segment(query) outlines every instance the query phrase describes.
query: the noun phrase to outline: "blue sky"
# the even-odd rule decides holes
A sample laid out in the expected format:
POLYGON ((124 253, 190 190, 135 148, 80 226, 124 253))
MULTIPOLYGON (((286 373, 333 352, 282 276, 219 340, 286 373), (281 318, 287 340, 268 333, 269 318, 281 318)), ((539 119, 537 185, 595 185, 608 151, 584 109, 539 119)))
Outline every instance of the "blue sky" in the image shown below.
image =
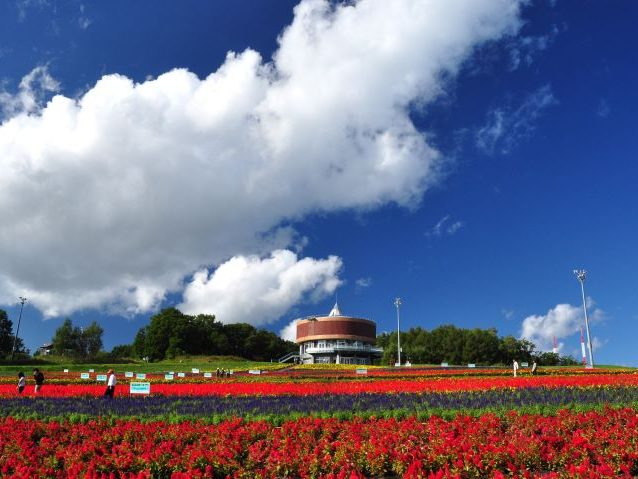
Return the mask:
POLYGON ((20 334, 31 349, 46 341, 67 315, 80 325, 96 320, 105 327, 105 347, 129 342, 157 309, 173 304, 190 313, 209 312, 224 321, 245 321, 279 332, 295 318, 329 311, 337 294, 343 313, 374 318, 381 333, 397 327, 393 297, 402 296, 401 326, 430 328, 449 323, 462 327, 496 327, 500 334, 524 335, 546 350, 556 335, 563 353, 578 357, 582 306, 574 268, 584 268, 596 362, 637 365, 633 338, 638 318, 633 271, 637 269, 636 173, 638 84, 634 38, 638 7, 634 2, 473 1, 441 4, 426 1, 352 2, 347 6, 308 1, 261 0, 252 2, 108 2, 22 0, 0 5, 0 305, 16 322, 19 295, 28 296, 20 334))

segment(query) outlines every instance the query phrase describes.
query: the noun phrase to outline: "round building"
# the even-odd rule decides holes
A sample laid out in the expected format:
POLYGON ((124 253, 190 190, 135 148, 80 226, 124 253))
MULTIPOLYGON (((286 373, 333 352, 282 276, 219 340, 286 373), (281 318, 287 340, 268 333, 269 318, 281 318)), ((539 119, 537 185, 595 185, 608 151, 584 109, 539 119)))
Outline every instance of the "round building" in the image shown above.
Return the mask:
POLYGON ((347 316, 342 315, 336 303, 328 316, 310 317, 297 321, 296 330, 296 343, 300 346, 299 355, 302 363, 371 364, 374 359, 382 356, 382 348, 375 347, 376 339, 376 323, 372 320, 347 316))

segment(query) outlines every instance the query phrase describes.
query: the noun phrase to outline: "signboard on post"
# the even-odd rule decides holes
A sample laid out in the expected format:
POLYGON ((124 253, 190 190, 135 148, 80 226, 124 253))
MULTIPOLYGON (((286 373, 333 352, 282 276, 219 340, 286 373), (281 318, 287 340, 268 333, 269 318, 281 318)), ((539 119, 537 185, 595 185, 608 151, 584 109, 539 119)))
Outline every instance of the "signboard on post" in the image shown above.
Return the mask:
POLYGON ((192 374, 199 374, 200 370, 197 368, 192 368, 192 374))
POLYGON ((205 378, 210 378, 212 377, 212 373, 210 372, 205 372, 204 375, 205 378))
POLYGON ((107 375, 103 374, 98 374, 96 378, 97 382, 98 381, 106 382, 107 380, 107 375))
POLYGON ((150 382, 131 382, 130 385, 130 394, 142 394, 149 395, 150 393, 150 382))
POLYGON ((69 369, 64 369, 63 371, 64 373, 68 373, 69 371, 69 369))
POLYGON ((521 367, 529 367, 529 366, 528 362, 522 362, 521 365, 521 367))
POLYGON ((125 372, 125 377, 128 378, 132 378, 134 375, 134 373, 132 372, 125 372))
POLYGON ((144 373, 137 373, 136 375, 136 379, 146 379, 146 374, 144 373))
POLYGON ((89 373, 94 373, 95 372, 94 369, 89 369, 89 373))
POLYGON ((366 368, 357 368, 356 370, 356 374, 367 374, 368 372, 366 368))
POLYGON ((81 379, 90 379, 90 374, 88 373, 81 373, 80 376, 81 379))
POLYGON ((174 379, 174 375, 172 374, 165 374, 165 377, 164 375, 165 380, 172 380, 174 379))
POLYGON ((256 369, 252 369, 248 371, 249 373, 250 374, 259 375, 261 374, 261 370, 256 369))
POLYGON ((185 373, 181 372, 178 372, 177 375, 179 378, 183 378, 185 377, 185 373))
POLYGON ((449 366, 447 362, 443 362, 442 364, 441 362, 441 367, 447 367, 449 366))
POLYGON ((468 368, 475 368, 476 366, 477 365, 473 363, 469 363, 468 366, 468 368))

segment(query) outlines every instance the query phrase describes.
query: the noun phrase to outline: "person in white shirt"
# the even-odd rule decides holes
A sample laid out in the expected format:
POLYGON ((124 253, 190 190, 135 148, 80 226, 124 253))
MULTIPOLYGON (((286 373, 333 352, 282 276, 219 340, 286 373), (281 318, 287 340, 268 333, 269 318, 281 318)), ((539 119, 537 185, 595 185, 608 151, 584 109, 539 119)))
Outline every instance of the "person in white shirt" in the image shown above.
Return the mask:
POLYGON ((109 369, 107 372, 107 387, 104 393, 104 397, 106 397, 113 398, 114 396, 115 387, 116 383, 116 377, 113 369, 109 369))
POLYGON ((19 394, 22 394, 26 386, 26 378, 24 373, 19 371, 18 376, 18 381, 17 390, 19 394))
POLYGON ((517 372, 519 368, 519 364, 518 363, 514 358, 513 363, 513 376, 515 377, 517 376, 517 372))

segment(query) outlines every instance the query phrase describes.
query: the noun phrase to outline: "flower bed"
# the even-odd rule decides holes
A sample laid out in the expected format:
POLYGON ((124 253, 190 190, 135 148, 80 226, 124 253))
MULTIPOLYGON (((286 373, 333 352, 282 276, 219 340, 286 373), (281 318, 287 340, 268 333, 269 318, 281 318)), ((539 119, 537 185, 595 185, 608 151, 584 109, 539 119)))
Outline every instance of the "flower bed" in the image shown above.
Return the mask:
POLYGON ((453 421, 434 417, 422 422, 416 418, 351 420, 304 418, 274 426, 269 422, 233 420, 216 425, 193 422, 180 423, 95 420, 85 423, 6 419, 0 420, 0 472, 4 478, 111 477, 194 477, 269 478, 300 477, 350 478, 396 476, 408 478, 533 477, 555 478, 570 477, 610 478, 633 477, 638 473, 638 417, 635 410, 626 409, 574 413, 567 411, 551 416, 509 414, 502 418, 489 413, 477 418, 459 415, 453 421))
MULTIPOLYGON (((572 376, 545 376, 505 377, 472 377, 389 379, 382 378, 345 381, 280 381, 274 382, 263 380, 256 382, 247 382, 230 380, 195 383, 190 382, 153 384, 150 391, 154 394, 186 396, 217 395, 306 395, 339 394, 382 393, 470 391, 497 389, 545 387, 549 388, 566 387, 612 386, 638 386, 638 374, 607 374, 572 376)), ((74 384, 62 385, 45 383, 39 395, 60 397, 89 395, 98 396, 104 392, 104 384, 74 384)), ((0 397, 7 397, 16 395, 15 385, 2 384, 0 388, 0 397)), ((116 390, 116 395, 128 394, 128 383, 120 384, 116 390)), ((33 394, 32 385, 28 385, 25 395, 33 394)))

